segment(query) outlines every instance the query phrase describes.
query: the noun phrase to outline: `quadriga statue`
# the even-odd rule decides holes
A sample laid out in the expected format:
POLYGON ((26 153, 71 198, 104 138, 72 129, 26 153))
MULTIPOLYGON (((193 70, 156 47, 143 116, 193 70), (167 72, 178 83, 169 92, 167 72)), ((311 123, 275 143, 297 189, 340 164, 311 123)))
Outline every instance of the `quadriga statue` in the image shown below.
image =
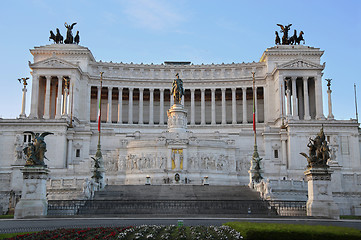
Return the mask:
POLYGON ((46 149, 46 144, 44 140, 45 136, 53 134, 52 132, 35 133, 31 131, 26 131, 23 133, 30 133, 32 136, 32 142, 27 145, 23 150, 24 153, 26 158, 26 162, 25 166, 46 166, 44 162, 45 155, 46 149))

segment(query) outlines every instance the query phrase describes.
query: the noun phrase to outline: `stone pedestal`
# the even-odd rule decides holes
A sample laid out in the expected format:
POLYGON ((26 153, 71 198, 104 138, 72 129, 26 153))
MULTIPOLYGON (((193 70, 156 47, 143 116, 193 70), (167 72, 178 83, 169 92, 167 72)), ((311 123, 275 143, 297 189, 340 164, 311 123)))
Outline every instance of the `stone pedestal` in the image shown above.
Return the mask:
POLYGON ((14 218, 36 217, 43 216, 47 215, 47 209, 48 205, 46 195, 46 183, 48 176, 49 171, 47 167, 35 166, 31 166, 29 167, 25 167, 21 169, 23 176, 23 181, 22 196, 18 204, 16 205, 14 218))
POLYGON ((168 131, 170 132, 174 132, 181 133, 186 132, 187 126, 187 112, 181 104, 174 104, 168 111, 168 131))
POLYGON ((339 219, 339 209, 334 201, 332 196, 331 179, 331 175, 332 171, 326 168, 310 168, 304 172, 306 179, 308 182, 308 191, 307 212, 307 216, 318 217, 323 217, 330 218, 339 219))

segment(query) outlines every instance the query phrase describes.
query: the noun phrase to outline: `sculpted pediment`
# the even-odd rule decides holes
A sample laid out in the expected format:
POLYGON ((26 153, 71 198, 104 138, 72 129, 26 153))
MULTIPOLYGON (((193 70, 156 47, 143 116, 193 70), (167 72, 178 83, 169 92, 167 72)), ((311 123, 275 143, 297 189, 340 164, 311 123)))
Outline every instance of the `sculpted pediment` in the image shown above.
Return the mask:
POLYGON ((46 68, 55 69, 71 69, 78 68, 78 66, 63 60, 55 57, 53 57, 48 59, 34 63, 29 63, 30 68, 35 69, 33 68, 42 69, 46 68))
POLYGON ((325 66, 324 64, 322 65, 311 62, 302 59, 298 59, 287 63, 282 64, 278 66, 277 65, 277 69, 318 69, 323 70, 325 66))

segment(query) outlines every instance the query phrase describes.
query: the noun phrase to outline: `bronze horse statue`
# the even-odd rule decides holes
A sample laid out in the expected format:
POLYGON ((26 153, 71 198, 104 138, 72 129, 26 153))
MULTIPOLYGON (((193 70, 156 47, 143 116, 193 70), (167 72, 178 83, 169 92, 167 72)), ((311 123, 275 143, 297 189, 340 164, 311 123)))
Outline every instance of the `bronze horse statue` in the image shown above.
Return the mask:
POLYGON ((280 45, 281 43, 280 38, 277 31, 275 31, 276 38, 275 39, 275 43, 276 45, 280 45))
POLYGON ((295 44, 298 44, 299 45, 302 40, 304 45, 305 43, 305 41, 303 37, 304 32, 302 31, 301 31, 295 42, 295 44))
POLYGON ((54 31, 50 30, 50 34, 49 41, 52 40, 55 42, 53 43, 57 43, 56 40, 56 35, 52 32, 54 31))
POLYGON ((63 43, 63 37, 60 33, 60 32, 58 28, 56 28, 57 33, 56 36, 56 43, 63 43))

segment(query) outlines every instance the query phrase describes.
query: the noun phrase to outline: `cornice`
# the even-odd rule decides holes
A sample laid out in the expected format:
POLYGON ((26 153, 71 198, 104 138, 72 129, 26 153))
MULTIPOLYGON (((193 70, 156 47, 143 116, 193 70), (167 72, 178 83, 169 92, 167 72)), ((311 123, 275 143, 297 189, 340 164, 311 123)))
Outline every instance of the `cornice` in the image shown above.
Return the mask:
POLYGON ((34 49, 30 49, 30 51, 33 56, 38 55, 51 55, 55 53, 59 55, 82 55, 86 56, 90 58, 90 60, 95 62, 95 59, 90 50, 86 47, 81 46, 73 44, 52 44, 50 45, 49 45, 34 47, 34 49))

